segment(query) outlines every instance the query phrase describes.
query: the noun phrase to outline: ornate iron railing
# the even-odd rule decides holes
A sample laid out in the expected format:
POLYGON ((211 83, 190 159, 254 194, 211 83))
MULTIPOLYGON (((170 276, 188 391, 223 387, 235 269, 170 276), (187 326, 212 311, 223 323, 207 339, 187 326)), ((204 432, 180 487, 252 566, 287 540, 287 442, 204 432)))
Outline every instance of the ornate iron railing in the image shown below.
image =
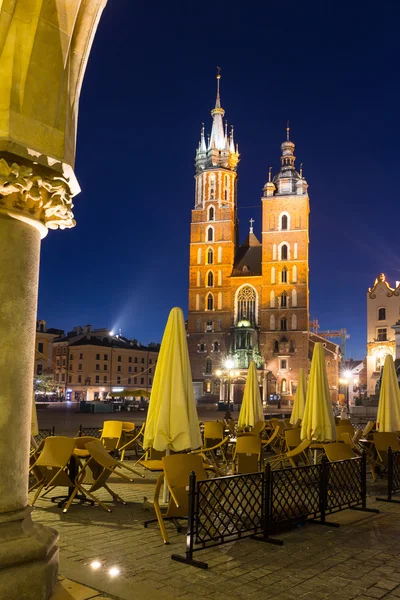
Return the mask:
POLYGON ((51 427, 53 428, 47 428, 39 429, 38 433, 34 438, 37 444, 40 444, 41 441, 46 438, 55 435, 55 426, 51 427))
POLYGON ((272 470, 268 464, 264 473, 253 473, 222 477, 197 482, 195 472, 191 473, 189 483, 188 522, 185 556, 174 554, 172 559, 206 569, 208 564, 193 559, 193 552, 247 537, 281 545, 282 541, 269 537, 280 529, 310 519, 325 524, 327 514, 350 508, 360 510, 379 512, 374 509, 366 509, 366 457, 364 456, 330 463, 325 458, 317 465, 272 470))
POLYGON ((77 437, 87 436, 99 438, 101 437, 101 428, 95 427, 88 427, 80 425, 79 430, 77 434, 77 437))
POLYGON ((387 471, 388 475, 387 482, 387 498, 381 498, 379 497, 375 499, 379 501, 393 502, 400 503, 400 499, 393 499, 393 495, 400 492, 400 451, 393 451, 389 446, 387 456, 387 471))

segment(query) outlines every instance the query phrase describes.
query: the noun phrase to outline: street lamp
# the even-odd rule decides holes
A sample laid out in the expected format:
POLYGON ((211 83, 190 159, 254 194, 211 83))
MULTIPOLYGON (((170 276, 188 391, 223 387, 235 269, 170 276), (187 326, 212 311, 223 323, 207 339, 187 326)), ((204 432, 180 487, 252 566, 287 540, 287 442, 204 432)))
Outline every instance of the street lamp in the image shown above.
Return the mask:
POLYGON ((340 378, 339 381, 339 383, 345 387, 346 392, 345 396, 346 402, 347 413, 349 413, 349 379, 347 378, 340 378))
POLYGON ((234 365, 234 361, 231 359, 226 359, 224 363, 224 368, 219 369, 214 372, 216 376, 221 379, 221 385, 223 384, 223 380, 225 377, 228 383, 227 401, 227 405, 225 415, 225 419, 231 419, 230 407, 231 385, 232 379, 240 375, 240 371, 235 370, 233 369, 234 365))

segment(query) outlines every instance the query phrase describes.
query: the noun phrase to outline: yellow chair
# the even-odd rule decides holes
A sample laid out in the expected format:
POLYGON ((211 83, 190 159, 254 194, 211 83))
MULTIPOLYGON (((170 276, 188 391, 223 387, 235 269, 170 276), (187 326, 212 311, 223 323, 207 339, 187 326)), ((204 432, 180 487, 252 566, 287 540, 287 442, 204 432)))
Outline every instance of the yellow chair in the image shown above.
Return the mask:
POLYGON ((373 439, 378 458, 384 467, 387 468, 388 464, 388 450, 390 446, 393 451, 400 451, 400 446, 399 439, 397 433, 393 432, 373 432, 373 439))
POLYGON ((284 423, 282 422, 276 425, 274 430, 270 437, 266 440, 262 440, 262 444, 264 448, 269 448, 277 454, 282 454, 282 447, 284 440, 283 432, 284 430, 284 423))
POLYGON ((142 477, 140 473, 113 458, 98 439, 94 439, 86 444, 86 449, 89 455, 89 458, 80 470, 76 478, 76 488, 75 495, 78 490, 87 495, 95 502, 108 512, 112 510, 96 497, 93 493, 103 487, 112 496, 113 500, 126 504, 119 496, 108 487, 107 482, 111 475, 116 475, 130 482, 135 481, 120 471, 120 469, 126 469, 142 477), (89 486, 88 489, 84 486, 89 486))
POLYGON ((192 453, 190 454, 178 454, 162 457, 163 473, 158 477, 154 497, 154 507, 156 514, 156 519, 149 520, 144 523, 144 527, 153 522, 158 521, 164 543, 169 545, 169 538, 164 521, 168 519, 173 521, 177 530, 180 531, 179 518, 187 518, 188 514, 188 489, 190 473, 194 470, 197 480, 203 480, 207 479, 205 467, 201 456, 192 453), (163 484, 164 476, 170 495, 168 506, 165 512, 162 513, 159 502, 159 497, 163 484))
POLYGON ((122 444, 123 429, 123 423, 120 421, 104 421, 103 428, 100 440, 106 449, 110 451, 118 450, 120 446, 124 445, 122 444))
POLYGON ((371 474, 374 482, 376 479, 376 468, 378 467, 383 468, 383 465, 377 461, 370 450, 360 446, 358 442, 362 434, 362 430, 358 430, 353 438, 351 438, 348 432, 343 433, 341 437, 343 442, 350 447, 356 455, 361 456, 364 450, 366 454, 366 459, 371 471, 371 474))
POLYGON ((343 424, 343 420, 340 424, 336 425, 336 440, 340 440, 343 433, 349 433, 351 437, 353 437, 355 432, 354 431, 354 426, 349 422, 343 424))
POLYGON ((254 426, 251 430, 251 433, 255 435, 261 435, 261 434, 264 430, 266 426, 266 425, 265 421, 257 421, 254 426))
POLYGON ((143 438, 145 427, 145 423, 143 423, 139 431, 136 431, 134 428, 126 431, 123 427, 122 445, 118 449, 121 454, 121 461, 123 461, 125 456, 125 452, 128 450, 134 449, 137 457, 141 448, 143 451, 143 438))
POLYGON ((363 438, 367 438, 368 435, 372 433, 375 428, 376 425, 374 421, 368 421, 365 427, 362 432, 362 436, 363 438))
POLYGON ((217 457, 217 451, 219 451, 222 458, 223 464, 227 465, 227 460, 226 453, 227 445, 230 439, 229 435, 225 436, 224 425, 222 422, 214 421, 208 421, 204 423, 204 446, 195 452, 204 454, 217 466, 218 462, 217 457))
POLYGON ((80 437, 75 437, 75 442, 74 455, 80 458, 85 458, 89 456, 89 454, 86 448, 86 444, 90 442, 95 440, 100 441, 96 438, 92 436, 82 436, 80 437))
POLYGON ((279 455, 267 459, 268 463, 270 464, 272 469, 280 467, 284 467, 288 463, 292 467, 297 467, 301 462, 305 465, 309 465, 308 449, 311 443, 310 440, 305 439, 295 448, 279 455))
POLYGON ((326 456, 330 462, 354 458, 357 456, 350 445, 342 442, 332 442, 334 443, 324 444, 324 451, 326 456))
POLYGON ((69 464, 73 454, 75 446, 75 439, 61 436, 53 436, 45 439, 42 451, 30 469, 39 479, 36 487, 38 488, 32 502, 33 506, 44 488, 47 492, 56 487, 60 486, 74 489, 66 503, 63 512, 67 512, 77 492, 74 481, 71 479, 69 471, 69 464))
POLYGON ((251 434, 238 435, 236 442, 236 446, 234 451, 232 465, 232 473, 250 473, 259 472, 262 468, 261 450, 262 448, 260 436, 251 434))
POLYGON ((301 442, 301 438, 300 436, 301 432, 301 428, 292 428, 290 429, 285 429, 283 433, 284 433, 285 442, 287 451, 293 450, 299 446, 301 442))

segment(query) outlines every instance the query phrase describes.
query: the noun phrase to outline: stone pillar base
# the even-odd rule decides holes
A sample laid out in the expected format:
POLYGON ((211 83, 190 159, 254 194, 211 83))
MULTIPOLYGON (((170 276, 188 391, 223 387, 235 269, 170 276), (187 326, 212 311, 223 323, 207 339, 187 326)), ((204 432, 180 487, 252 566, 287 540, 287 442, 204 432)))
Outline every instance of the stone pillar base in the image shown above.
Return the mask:
POLYGON ((33 522, 30 515, 32 508, 6 513, 0 513, 0 598, 10 600, 49 600, 58 577, 58 548, 56 544, 59 535, 54 530, 33 522))

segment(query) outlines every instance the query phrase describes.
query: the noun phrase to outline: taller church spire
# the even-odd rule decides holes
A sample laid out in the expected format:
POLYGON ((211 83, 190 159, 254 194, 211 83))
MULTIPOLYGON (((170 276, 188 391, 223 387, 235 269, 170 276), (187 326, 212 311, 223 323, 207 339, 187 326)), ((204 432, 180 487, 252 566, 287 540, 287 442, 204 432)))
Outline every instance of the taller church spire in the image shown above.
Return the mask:
POLYGON ((213 119, 212 129, 211 132, 210 147, 219 150, 224 150, 226 146, 223 123, 223 118, 225 114, 225 110, 221 107, 220 94, 220 81, 221 77, 220 73, 220 69, 221 68, 217 67, 218 71, 217 76, 217 91, 215 107, 211 112, 213 119))

